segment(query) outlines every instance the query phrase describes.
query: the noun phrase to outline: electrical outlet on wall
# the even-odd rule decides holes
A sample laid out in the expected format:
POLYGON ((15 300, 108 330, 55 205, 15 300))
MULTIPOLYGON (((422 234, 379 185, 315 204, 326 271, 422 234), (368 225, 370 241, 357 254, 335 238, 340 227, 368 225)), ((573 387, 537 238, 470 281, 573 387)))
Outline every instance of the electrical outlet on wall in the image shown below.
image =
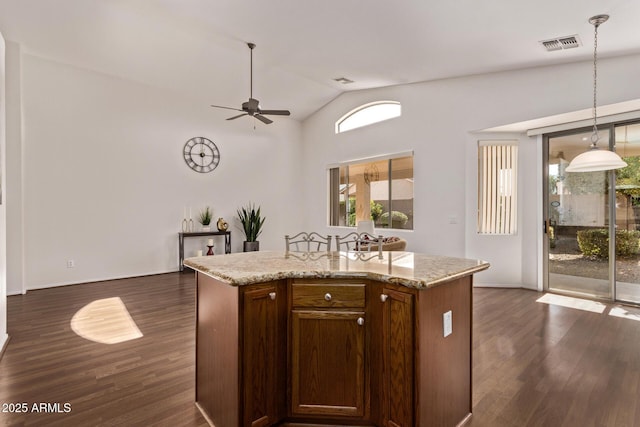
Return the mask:
POLYGON ((450 310, 444 313, 443 314, 443 336, 446 337, 452 334, 452 311, 450 310))
POLYGON ((67 260, 67 268, 75 268, 75 260, 71 259, 67 260))

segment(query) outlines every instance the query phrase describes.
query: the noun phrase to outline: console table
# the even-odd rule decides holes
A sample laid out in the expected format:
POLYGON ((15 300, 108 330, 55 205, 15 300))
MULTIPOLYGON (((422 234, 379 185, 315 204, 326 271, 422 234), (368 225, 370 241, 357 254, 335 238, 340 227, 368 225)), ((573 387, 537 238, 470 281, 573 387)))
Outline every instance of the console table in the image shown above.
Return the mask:
POLYGON ((184 266, 183 262, 184 260, 184 239, 188 237, 218 236, 224 236, 225 242, 225 254, 231 253, 231 231, 202 231, 198 232, 178 232, 179 246, 179 271, 184 271, 184 266))

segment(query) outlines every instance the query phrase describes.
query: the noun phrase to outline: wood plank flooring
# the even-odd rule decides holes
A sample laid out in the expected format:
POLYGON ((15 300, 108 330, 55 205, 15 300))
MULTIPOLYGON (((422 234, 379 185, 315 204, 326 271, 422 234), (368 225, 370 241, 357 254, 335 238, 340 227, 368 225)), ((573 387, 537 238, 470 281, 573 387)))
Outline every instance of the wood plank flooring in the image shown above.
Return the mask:
MULTIPOLYGON (((473 392, 473 416, 466 427, 491 426, 519 427, 528 426, 578 427, 599 426, 640 426, 640 315, 635 320, 611 316, 612 304, 603 304, 603 313, 598 313, 535 302, 544 294, 531 291, 511 289, 474 289, 473 392)), ((638 313, 637 309, 623 306, 622 310, 638 313)))
MULTIPOLYGON (((0 405, 26 402, 31 410, 33 403, 59 403, 72 405, 69 413, 0 413, 1 426, 207 426, 194 404, 194 306, 194 276, 190 273, 167 274, 31 291, 25 295, 8 297, 8 328, 11 338, 0 364, 0 405), (120 297, 144 337, 116 344, 101 344, 81 338, 72 331, 70 321, 78 310, 97 299, 120 297)), ((602 314, 535 302, 542 294, 523 289, 474 289, 473 394, 474 414, 466 426, 476 427, 547 426, 640 426, 640 315, 634 320, 609 315, 612 306, 607 304, 602 314)))
POLYGON ((32 412, 25 414, 0 412, 0 425, 19 426, 207 426, 206 422, 194 405, 195 291, 193 274, 168 274, 85 284, 32 291, 24 295, 8 297, 8 331, 11 338, 0 364, 0 404, 27 403, 30 411, 34 403, 71 403, 71 412, 45 413, 32 412), (100 344, 80 337, 73 332, 70 325, 73 315, 81 308, 94 301, 119 296, 144 337, 116 344, 100 344))

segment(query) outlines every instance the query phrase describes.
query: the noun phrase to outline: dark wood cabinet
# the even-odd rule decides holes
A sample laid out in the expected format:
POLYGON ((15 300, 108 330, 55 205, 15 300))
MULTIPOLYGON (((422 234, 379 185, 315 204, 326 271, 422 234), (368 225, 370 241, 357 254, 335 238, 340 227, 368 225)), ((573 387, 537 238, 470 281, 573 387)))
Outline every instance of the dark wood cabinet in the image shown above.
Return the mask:
POLYGON ((382 308, 381 342, 382 368, 380 375, 381 389, 381 403, 380 407, 383 426, 387 427, 413 426, 414 404, 414 344, 414 294, 407 292, 403 292, 386 287, 385 286, 379 296, 382 308))
POLYGON ((471 307, 472 276, 464 276, 424 290, 370 280, 350 279, 287 279, 246 286, 232 286, 198 272, 196 348, 196 403, 213 426, 238 427, 350 425, 396 427, 451 427, 461 424, 471 413, 471 307), (452 311, 452 333, 446 337, 443 332, 443 313, 452 311))
POLYGON ((248 287, 242 291, 242 305, 243 309, 242 324, 242 375, 243 425, 255 427, 269 426, 277 422, 279 418, 278 403, 278 394, 283 392, 282 379, 285 375, 284 365, 278 361, 285 357, 283 346, 278 343, 283 340, 285 321, 281 314, 286 307, 285 288, 277 286, 278 282, 248 287))
POLYGON ((311 311, 293 310, 292 315, 292 332, 291 355, 292 360, 291 379, 292 398, 291 409, 292 415, 309 415, 362 417, 364 413, 365 377, 365 325, 359 325, 358 320, 364 318, 364 312, 320 311, 311 311))
POLYGON ((330 416, 362 418, 365 414, 365 399, 367 395, 366 378, 367 356, 365 350, 366 329, 365 324, 365 293, 366 285, 362 283, 353 283, 301 282, 297 281, 291 284, 292 305, 290 326, 291 382, 291 416, 330 416))
POLYGON ((239 426, 258 427, 274 425, 286 416, 286 403, 283 398, 286 394, 287 287, 286 280, 240 287, 232 287, 207 275, 197 273, 196 371, 196 403, 211 425, 218 426, 239 426))

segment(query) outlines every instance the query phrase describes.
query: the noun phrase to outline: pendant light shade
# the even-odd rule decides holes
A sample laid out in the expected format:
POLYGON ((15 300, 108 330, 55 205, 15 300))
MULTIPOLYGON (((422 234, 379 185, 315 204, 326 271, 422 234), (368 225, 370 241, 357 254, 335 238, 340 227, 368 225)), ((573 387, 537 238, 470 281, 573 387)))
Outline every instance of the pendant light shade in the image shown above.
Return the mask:
POLYGON ((609 170, 622 168, 627 166, 627 163, 622 160, 616 153, 608 150, 604 150, 594 147, 588 151, 576 156, 565 170, 567 172, 589 172, 609 170))
POLYGON ((611 170, 627 167, 627 163, 623 161, 619 155, 612 151, 599 149, 597 145, 599 138, 597 126, 597 55, 598 27, 609 19, 609 15, 596 15, 588 20, 594 27, 593 77, 593 133, 591 137, 592 144, 590 150, 575 157, 564 171, 569 172, 589 172, 611 170))

